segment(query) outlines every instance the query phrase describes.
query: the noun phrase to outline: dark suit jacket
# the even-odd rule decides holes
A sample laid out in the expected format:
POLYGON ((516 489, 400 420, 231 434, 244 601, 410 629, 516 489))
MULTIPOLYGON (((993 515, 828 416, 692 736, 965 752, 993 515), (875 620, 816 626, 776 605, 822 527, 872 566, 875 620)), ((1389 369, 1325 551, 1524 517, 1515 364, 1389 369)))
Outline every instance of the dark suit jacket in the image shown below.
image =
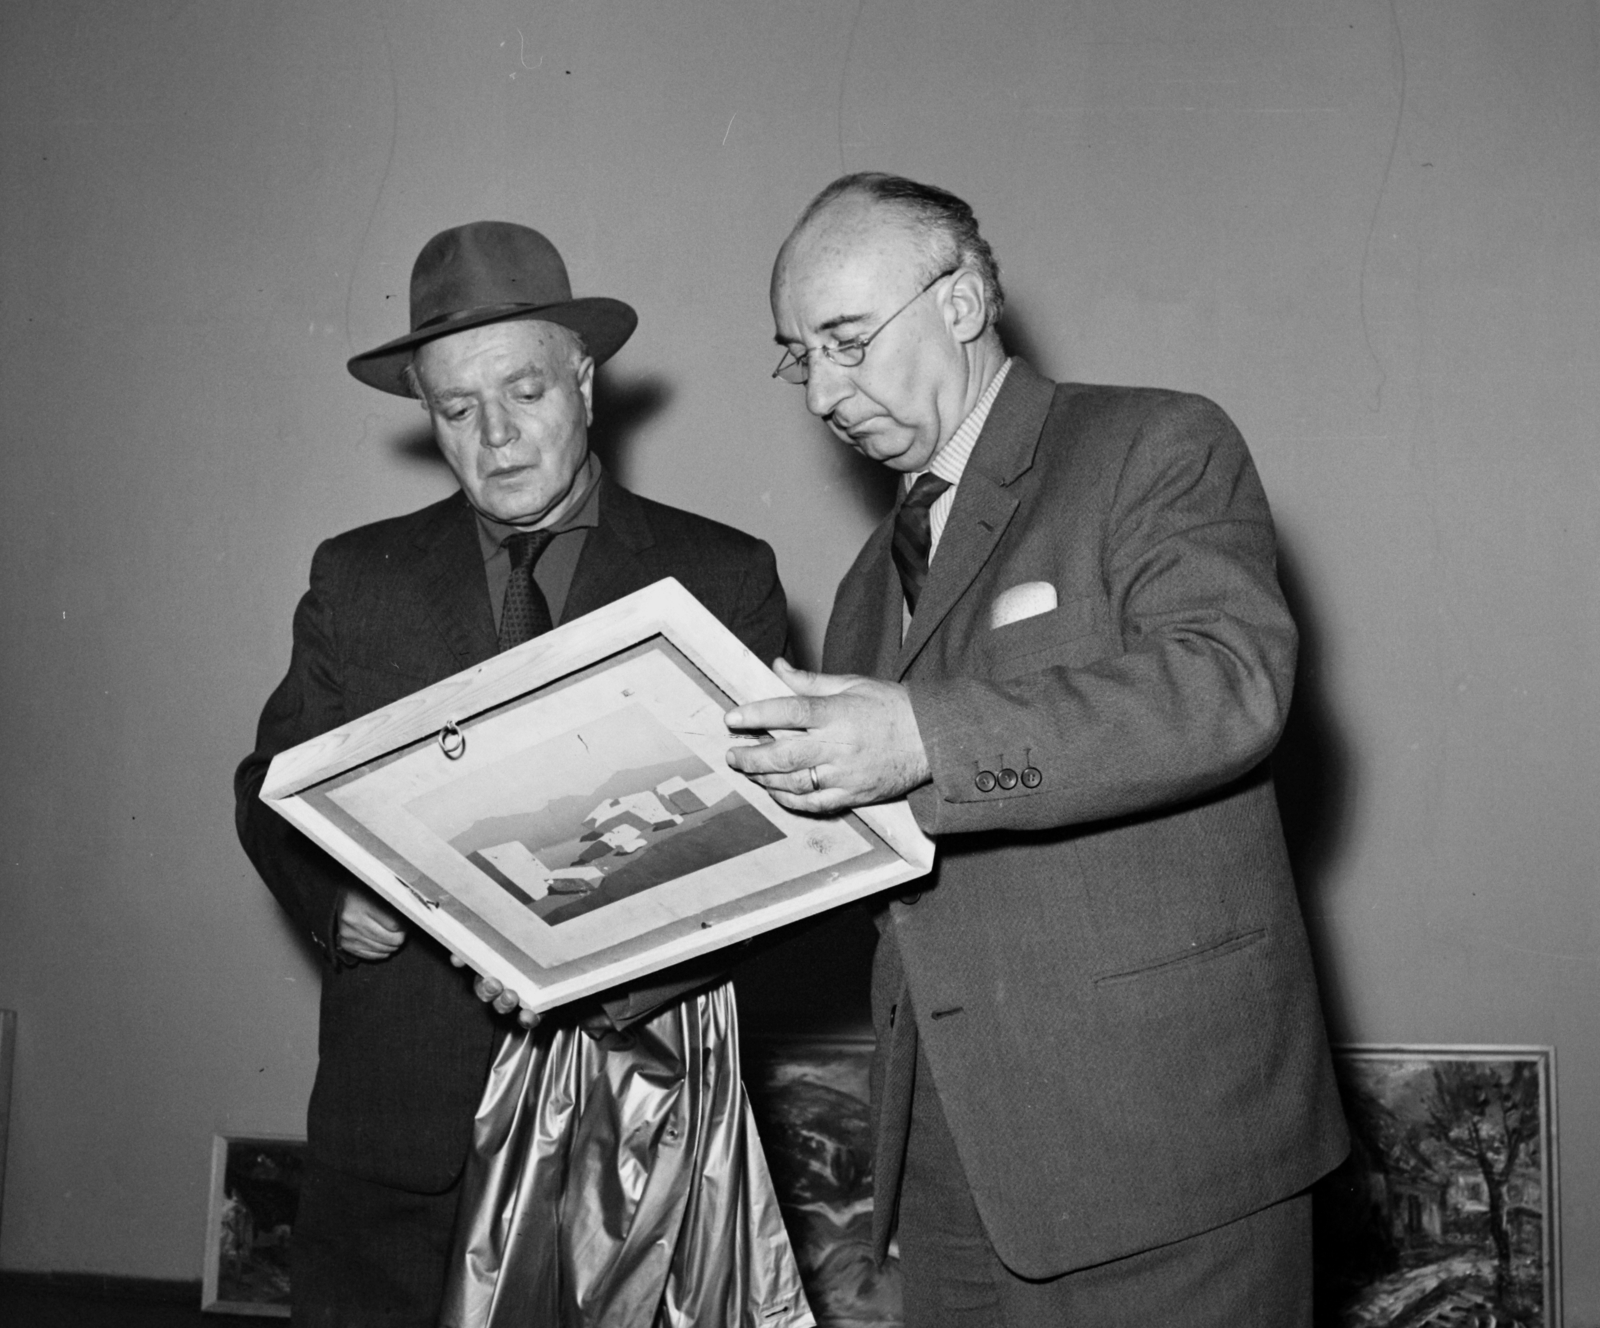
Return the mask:
POLYGON ((920 1040, 985 1227, 1004 1262, 1025 1276, 1050 1276, 1195 1234, 1296 1192, 1336 1164, 1346 1146, 1315 985, 1265 760, 1277 741, 1290 699, 1297 636, 1276 581, 1274 536, 1265 497, 1240 435, 1214 404, 1175 392, 1052 384, 1018 361, 996 400, 963 477, 916 615, 901 645, 901 592, 890 554, 893 514, 873 535, 840 586, 827 637, 824 668, 905 681, 931 763, 932 780, 909 797, 919 824, 939 842, 938 868, 922 895, 885 913, 873 984, 880 1053, 876 1121, 879 1194, 897 1194, 914 1046, 920 1040), (1004 590, 1046 581, 1059 598, 1053 611, 991 627, 991 609, 1004 590), (986 790, 978 774, 1031 769, 1038 779, 986 790), (908 995, 915 1023, 898 1017, 908 995))
MULTIPOLYGON (((334 926, 342 891, 360 884, 257 798, 273 755, 496 654, 497 643, 483 562, 470 509, 460 493, 420 511, 353 530, 321 545, 313 558, 309 590, 296 609, 290 670, 264 708, 255 749, 236 776, 238 830, 247 854, 294 922, 330 960, 323 973, 319 1067, 307 1116, 312 1158, 351 1174, 420 1193, 441 1192, 454 1181, 463 1160, 499 1021, 472 993, 469 974, 452 968, 442 948, 415 931, 397 953, 381 963, 348 963, 334 956, 334 926)), ((666 576, 675 576, 765 661, 780 653, 787 637, 786 605, 769 546, 726 526, 637 497, 603 477, 598 526, 588 533, 562 615, 569 620, 666 576)), ((666 989, 657 984, 607 1003, 623 1020, 650 1006, 666 989)))

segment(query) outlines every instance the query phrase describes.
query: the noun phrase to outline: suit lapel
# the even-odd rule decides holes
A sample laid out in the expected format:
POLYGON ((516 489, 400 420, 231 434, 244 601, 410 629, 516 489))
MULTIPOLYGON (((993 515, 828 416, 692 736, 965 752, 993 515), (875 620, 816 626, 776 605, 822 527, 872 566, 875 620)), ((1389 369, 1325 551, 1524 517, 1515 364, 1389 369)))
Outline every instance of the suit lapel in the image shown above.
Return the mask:
POLYGON ((1016 359, 995 400, 963 474, 919 603, 889 676, 902 679, 916 657, 992 555, 1020 501, 1008 486, 1031 467, 1038 440, 1054 395, 1054 384, 1016 359))
POLYGON ((440 635, 464 668, 496 654, 498 645, 472 510, 460 493, 443 504, 412 542, 419 556, 419 580, 423 597, 440 635))
POLYGON ((875 529, 840 585, 825 638, 823 669, 828 672, 861 674, 877 678, 888 678, 900 645, 902 613, 902 589, 891 555, 894 513, 875 529))
POLYGON ((656 542, 641 505, 635 496, 602 473, 598 524, 586 537, 561 616, 564 623, 659 579, 640 555, 656 542))
POLYGON ((891 677, 903 678, 914 659, 990 557, 1016 509, 1018 500, 985 476, 973 474, 970 467, 963 476, 919 602, 893 666, 891 677))

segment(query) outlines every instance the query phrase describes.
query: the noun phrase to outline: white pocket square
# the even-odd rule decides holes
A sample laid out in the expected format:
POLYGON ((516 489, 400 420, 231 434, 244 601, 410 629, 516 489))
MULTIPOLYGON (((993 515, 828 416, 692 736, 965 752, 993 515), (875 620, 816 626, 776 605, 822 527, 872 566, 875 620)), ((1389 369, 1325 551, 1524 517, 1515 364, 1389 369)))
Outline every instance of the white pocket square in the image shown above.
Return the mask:
POLYGON ((1056 589, 1049 583, 1044 581, 1032 581, 1019 584, 1004 591, 992 602, 989 626, 993 629, 1054 610, 1058 604, 1056 589))

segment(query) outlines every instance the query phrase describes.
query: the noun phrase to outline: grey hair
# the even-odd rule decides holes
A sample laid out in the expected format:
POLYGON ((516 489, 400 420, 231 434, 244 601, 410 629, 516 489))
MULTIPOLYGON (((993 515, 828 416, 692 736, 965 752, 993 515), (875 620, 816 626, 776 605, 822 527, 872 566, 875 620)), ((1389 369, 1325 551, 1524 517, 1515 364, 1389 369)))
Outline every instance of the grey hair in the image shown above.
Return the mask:
MULTIPOLYGON (((579 361, 588 354, 584 339, 578 331, 563 325, 536 318, 527 318, 513 321, 541 322, 555 331, 557 341, 563 343, 567 352, 569 366, 575 371, 579 361)), ((427 401, 415 367, 417 354, 422 349, 420 345, 415 347, 401 371, 401 376, 411 396, 427 409, 427 401)))
POLYGON ((855 172, 835 179, 810 201, 791 234, 797 234, 837 200, 853 196, 892 210, 924 245, 926 268, 922 278, 927 281, 943 268, 966 267, 976 271, 983 280, 989 327, 998 321, 1005 307, 998 262, 988 242, 980 234, 977 219, 969 203, 941 188, 884 172, 855 172))

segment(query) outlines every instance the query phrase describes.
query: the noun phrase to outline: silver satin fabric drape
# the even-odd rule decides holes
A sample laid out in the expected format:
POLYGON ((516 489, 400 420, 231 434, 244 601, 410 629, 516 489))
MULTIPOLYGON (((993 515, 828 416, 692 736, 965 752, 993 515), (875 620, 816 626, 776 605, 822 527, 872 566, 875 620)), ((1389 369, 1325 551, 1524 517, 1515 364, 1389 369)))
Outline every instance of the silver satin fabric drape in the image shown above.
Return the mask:
POLYGON ((628 1032, 632 1044, 607 1049, 572 1026, 509 1033, 498 1049, 480 1107, 466 1173, 441 1328, 800 1328, 813 1324, 739 1073, 737 1014, 731 985, 726 983, 673 1004, 628 1032))

